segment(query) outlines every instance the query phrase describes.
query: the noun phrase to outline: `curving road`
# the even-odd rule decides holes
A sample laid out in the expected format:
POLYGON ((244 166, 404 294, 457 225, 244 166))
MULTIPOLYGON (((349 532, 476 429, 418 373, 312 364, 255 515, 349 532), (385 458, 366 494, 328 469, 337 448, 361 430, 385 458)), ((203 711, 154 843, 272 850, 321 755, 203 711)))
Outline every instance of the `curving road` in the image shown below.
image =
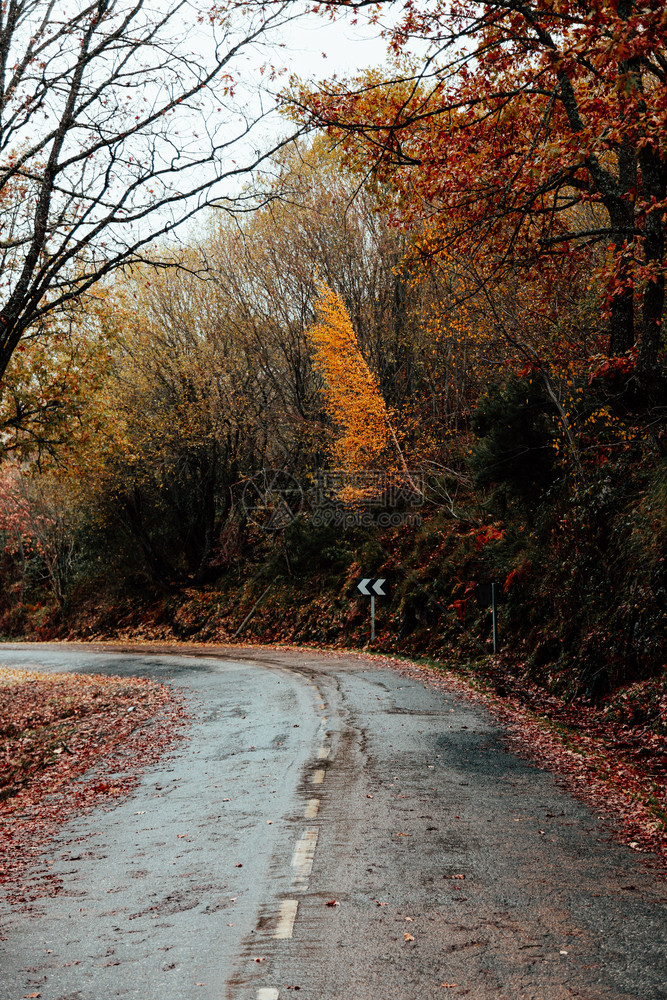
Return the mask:
POLYGON ((464 996, 479 1000, 659 1000, 667 997, 667 889, 634 852, 614 843, 598 818, 560 788, 554 776, 517 758, 505 745, 502 728, 481 708, 360 660, 309 653, 220 651, 217 655, 164 655, 87 647, 2 645, 0 663, 7 666, 146 676, 183 689, 195 718, 187 740, 145 774, 131 798, 66 824, 44 859, 64 883, 64 891, 25 912, 0 903, 0 1000, 93 1000, 134 997, 152 1000, 411 1000, 464 996))

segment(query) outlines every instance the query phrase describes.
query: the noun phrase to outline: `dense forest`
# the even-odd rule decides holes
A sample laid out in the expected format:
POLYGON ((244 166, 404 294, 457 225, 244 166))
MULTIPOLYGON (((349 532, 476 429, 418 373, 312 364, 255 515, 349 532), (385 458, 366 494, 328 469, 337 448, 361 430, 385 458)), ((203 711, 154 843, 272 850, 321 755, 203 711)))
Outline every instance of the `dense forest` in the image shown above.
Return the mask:
MULTIPOLYGON (((508 671, 562 696, 600 701, 621 687, 650 693, 636 710, 664 716, 667 613, 667 376, 663 328, 667 199, 667 23, 662 3, 407 4, 388 34, 391 61, 354 79, 291 83, 279 100, 298 137, 277 145, 251 179, 244 212, 213 202, 176 244, 164 234, 90 279, 74 255, 63 264, 75 294, 44 292, 50 308, 28 313, 3 378, 0 401, 0 634, 5 638, 147 638, 369 646, 369 601, 356 590, 359 578, 388 577, 392 594, 378 603, 375 649, 471 664, 487 662, 492 651, 491 619, 476 587, 493 581, 497 586, 500 651, 508 671), (423 62, 409 46, 416 37, 432 45, 423 62)), ((9 205, 16 176, 0 196, 3 226, 17 225, 9 205)))

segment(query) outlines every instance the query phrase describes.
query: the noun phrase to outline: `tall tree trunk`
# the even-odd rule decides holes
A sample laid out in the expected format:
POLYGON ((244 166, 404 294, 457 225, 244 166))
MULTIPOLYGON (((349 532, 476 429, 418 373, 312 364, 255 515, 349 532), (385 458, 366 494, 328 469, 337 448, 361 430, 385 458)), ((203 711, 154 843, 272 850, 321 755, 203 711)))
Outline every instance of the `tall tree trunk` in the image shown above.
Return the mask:
MULTIPOLYGON (((662 335, 662 319, 665 301, 665 277, 664 273, 665 253, 664 224, 659 211, 649 211, 644 222, 644 255, 646 263, 654 272, 648 279, 643 295, 641 332, 637 368, 638 377, 645 384, 651 384, 655 379, 662 335)), ((657 151, 649 148, 643 148, 639 157, 643 193, 646 200, 663 202, 667 191, 667 170, 663 166, 657 151)))
POLYGON ((634 267, 632 247, 635 231, 634 193, 637 185, 637 154, 635 144, 625 136, 618 153, 618 183, 614 198, 607 201, 610 218, 614 248, 619 257, 617 277, 621 284, 621 288, 611 301, 609 332, 609 355, 620 356, 630 350, 635 345, 634 298, 634 267))

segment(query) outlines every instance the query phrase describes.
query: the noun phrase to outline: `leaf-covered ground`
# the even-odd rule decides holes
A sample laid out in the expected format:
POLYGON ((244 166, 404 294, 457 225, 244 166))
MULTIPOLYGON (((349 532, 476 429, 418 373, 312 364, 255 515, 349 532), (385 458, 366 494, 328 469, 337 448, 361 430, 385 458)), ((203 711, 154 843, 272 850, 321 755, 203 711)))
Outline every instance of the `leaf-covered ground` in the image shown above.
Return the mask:
MULTIPOLYGON (((49 674, 0 668, 0 881, 12 882, 12 898, 19 902, 35 896, 35 886, 21 885, 25 871, 60 824, 75 814, 130 790, 138 779, 140 769, 157 760, 177 736, 185 721, 183 703, 166 687, 141 679, 68 674, 49 674)), ((43 890, 48 890, 48 875, 43 881, 43 890)))

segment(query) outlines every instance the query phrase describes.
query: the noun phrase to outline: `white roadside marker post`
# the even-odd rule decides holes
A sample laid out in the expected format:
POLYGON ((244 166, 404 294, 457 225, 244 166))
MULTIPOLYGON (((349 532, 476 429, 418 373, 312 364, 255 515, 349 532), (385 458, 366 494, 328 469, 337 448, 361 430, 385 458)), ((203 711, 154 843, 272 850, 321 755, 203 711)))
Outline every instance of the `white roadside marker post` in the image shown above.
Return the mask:
POLYGON ((504 593, 494 581, 490 583, 481 583, 476 585, 476 595, 478 604, 481 609, 486 609, 491 608, 492 620, 493 654, 497 654, 499 648, 498 627, 498 605, 504 603, 505 599, 504 593))
POLYGON ((496 585, 494 581, 491 585, 492 597, 492 618, 493 640, 493 652, 496 656, 498 645, 497 618, 496 585))

